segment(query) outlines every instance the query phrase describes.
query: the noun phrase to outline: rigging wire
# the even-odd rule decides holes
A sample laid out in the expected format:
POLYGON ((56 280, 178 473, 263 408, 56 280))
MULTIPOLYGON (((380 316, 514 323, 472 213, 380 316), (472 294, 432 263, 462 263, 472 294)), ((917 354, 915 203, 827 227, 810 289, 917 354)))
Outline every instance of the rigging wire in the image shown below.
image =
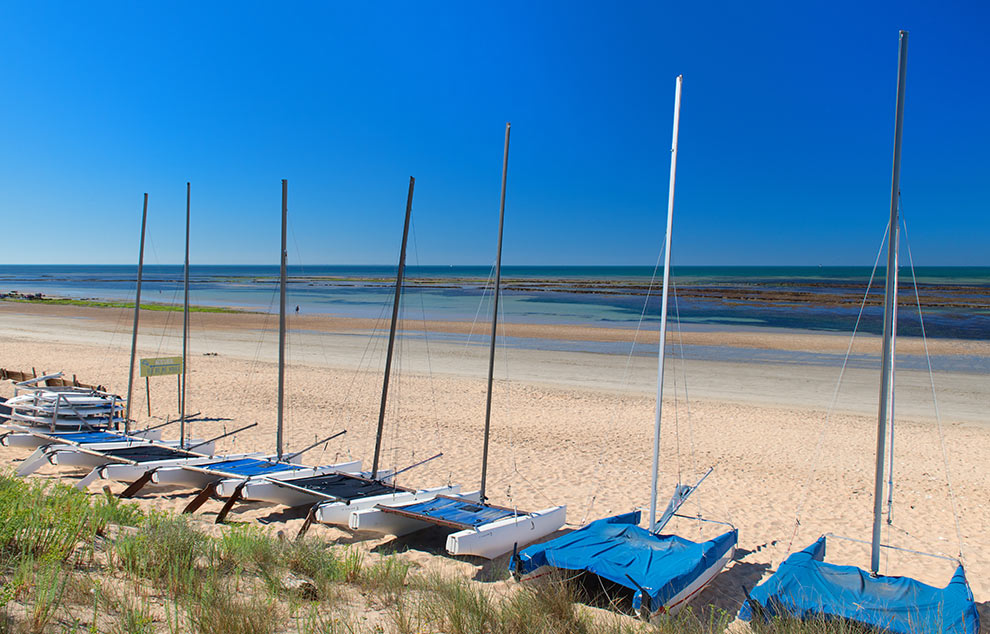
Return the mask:
POLYGON ((471 343, 474 331, 480 316, 482 308, 486 305, 486 299, 489 293, 489 288, 493 286, 494 272, 495 266, 493 262, 490 268, 487 280, 482 287, 482 294, 478 304, 477 310, 467 337, 462 347, 465 357, 467 353, 467 349, 471 343))
MULTIPOLYGON (((424 290, 421 288, 417 290, 420 301, 427 365, 434 418, 436 429, 436 442, 439 449, 443 452, 444 446, 442 440, 442 434, 438 409, 430 346, 429 330, 425 310, 424 290)), ((411 221, 412 234, 413 240, 413 252, 416 266, 420 266, 418 251, 418 243, 416 233, 415 222, 411 221)))
POLYGON ((691 463, 691 467, 696 473, 699 472, 696 456, 693 432, 693 421, 691 413, 686 368, 687 366, 684 348, 683 332, 679 312, 679 304, 676 283, 671 278, 671 285, 673 293, 675 316, 675 323, 677 331, 677 344, 680 355, 680 365, 682 373, 682 383, 684 395, 686 414, 688 420, 689 454, 691 463))
POLYGON ((904 221, 903 226, 905 242, 907 249, 918 311, 927 367, 929 374, 931 391, 936 419, 949 499, 953 515, 959 551, 959 560, 963 562, 963 541, 956 498, 951 481, 947 446, 945 440, 944 431, 937 399, 934 376, 920 301, 920 295, 917 282, 910 243, 907 232, 906 221, 904 221))
MULTIPOLYGON (((621 383, 626 385, 630 372, 631 364, 635 349, 649 305, 649 301, 654 287, 665 247, 665 241, 661 246, 653 271, 634 334, 626 360, 621 383)), ((597 476, 604 463, 605 457, 604 451, 600 451, 598 460, 590 478, 598 483, 589 496, 585 513, 580 523, 580 527, 586 525, 588 518, 592 512, 603 483, 597 476)), ((610 437, 610 431, 606 431, 606 439, 610 437)))
POLYGON ((804 490, 796 511, 794 529, 788 542, 784 556, 790 553, 793 543, 797 536, 801 525, 800 519, 811 490, 811 484, 817 472, 818 464, 823 451, 824 443, 838 397, 844 375, 847 368, 853 345, 876 273, 886 240, 889 221, 885 227, 883 237, 879 246, 873 267, 859 310, 833 393, 832 397, 822 424, 815 451, 812 455, 812 465, 808 478, 805 483, 804 490))

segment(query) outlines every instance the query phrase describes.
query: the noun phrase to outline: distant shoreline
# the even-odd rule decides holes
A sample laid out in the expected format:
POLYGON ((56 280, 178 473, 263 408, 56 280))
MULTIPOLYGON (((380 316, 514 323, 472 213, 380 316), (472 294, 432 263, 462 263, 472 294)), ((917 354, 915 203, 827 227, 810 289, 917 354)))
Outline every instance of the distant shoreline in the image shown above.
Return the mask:
MULTIPOLYGON (((25 294, 17 293, 0 294, 0 301, 18 303, 71 306, 95 308, 107 308, 134 309, 134 302, 101 300, 85 298, 79 299, 51 296, 46 296, 40 293, 25 294)), ((190 305, 189 312, 226 313, 253 312, 234 308, 197 305, 190 305)), ((159 303, 141 303, 141 311, 183 312, 183 306, 159 303)))
MULTIPOLYGON (((849 349, 850 333, 799 330, 721 325, 717 329, 699 330, 682 330, 674 341, 689 346, 710 346, 812 353, 843 354, 849 349)), ((656 324, 644 324, 642 329, 597 325, 520 323, 500 323, 500 337, 617 344, 634 342, 638 346, 656 346, 659 340, 656 324)), ((41 317, 80 318, 115 324, 127 319, 133 311, 133 303, 119 302, 42 300, 38 301, 0 301, 0 316, 6 313, 41 317)), ((387 331, 387 320, 323 314, 289 312, 289 330, 315 333, 368 335, 387 331)), ((271 313, 249 311, 231 307, 197 307, 194 329, 218 331, 270 330, 275 327, 271 313)), ((398 328, 408 334, 426 332, 482 339, 488 336, 488 319, 482 318, 475 321, 401 319, 398 328)), ((930 338, 927 344, 931 355, 965 355, 990 358, 990 340, 930 338)), ((141 327, 144 331, 176 328, 180 324, 168 315, 181 311, 181 306, 164 308, 150 307, 142 302, 141 327)), ((880 354, 880 337, 860 332, 852 350, 854 354, 880 354)), ((898 353, 923 356, 926 344, 920 337, 898 336, 898 353)))

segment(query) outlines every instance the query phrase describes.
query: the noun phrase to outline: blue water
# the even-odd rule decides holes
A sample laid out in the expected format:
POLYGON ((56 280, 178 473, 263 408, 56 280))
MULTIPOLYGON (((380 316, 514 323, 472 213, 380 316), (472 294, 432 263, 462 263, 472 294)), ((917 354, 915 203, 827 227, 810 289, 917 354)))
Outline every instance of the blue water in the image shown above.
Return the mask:
MULTIPOLYGON (((675 267, 672 272, 678 296, 672 307, 687 329, 780 328, 850 333, 872 270, 867 267, 705 267, 675 267)), ((635 328, 645 308, 645 321, 654 328, 660 306, 656 291, 646 298, 654 271, 651 267, 607 266, 504 266, 504 320, 517 323, 552 323, 635 328)), ((395 266, 333 266, 289 266, 288 303, 302 312, 371 318, 381 317, 392 296, 395 266)), ((974 339, 990 339, 990 267, 924 267, 916 270, 928 336, 974 339)), ((488 315, 486 283, 491 269, 475 266, 409 266, 403 300, 403 315, 409 319, 471 320, 488 315)), ((135 266, 91 265, 0 265, 0 293, 14 291, 75 298, 134 299, 136 273, 135 266)), ((191 301, 195 304, 269 311, 277 309, 277 266, 195 265, 191 267, 191 301)), ((170 265, 145 266, 142 302, 181 303, 182 267, 170 265)), ((909 269, 901 270, 901 307, 897 332, 908 335, 921 333, 909 269)), ((865 309, 860 331, 877 334, 881 330, 882 269, 870 294, 875 303, 865 309)))

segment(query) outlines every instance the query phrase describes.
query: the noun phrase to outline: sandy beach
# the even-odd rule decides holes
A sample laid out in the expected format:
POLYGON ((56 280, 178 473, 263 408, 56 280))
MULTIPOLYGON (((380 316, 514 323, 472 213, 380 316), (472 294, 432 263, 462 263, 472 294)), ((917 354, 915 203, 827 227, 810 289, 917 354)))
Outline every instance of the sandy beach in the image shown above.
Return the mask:
MULTIPOLYGON (((848 368, 826 425, 839 370, 826 364, 714 361, 671 361, 667 367, 660 492, 670 492, 678 478, 689 482, 713 464, 717 469, 684 510, 732 522, 740 531, 738 558, 695 603, 737 610, 744 593, 777 566, 790 550, 802 548, 825 532, 868 540, 871 520, 878 375, 874 368, 848 368)), ((512 348, 497 351, 489 493, 495 503, 532 509, 567 503, 569 526, 647 506, 656 368, 654 357, 512 348)), ((885 529, 885 540, 900 547, 957 556, 961 547, 970 582, 985 619, 990 595, 990 530, 986 525, 990 476, 984 466, 990 449, 990 376, 948 371, 934 376, 946 452, 944 459, 927 371, 898 371, 893 524, 885 529), (955 514, 946 488, 946 464, 955 494, 955 514)), ((433 322, 425 326, 432 336, 400 336, 386 426, 384 465, 400 468, 442 450, 445 456, 403 474, 401 483, 427 487, 451 481, 476 489, 479 477, 487 363, 483 323, 433 322), (452 342, 434 334, 472 334, 473 340, 452 342)), ((379 403, 385 342, 372 321, 307 315, 291 317, 286 382, 286 438, 290 451, 343 428, 348 434, 305 455, 305 463, 325 463, 348 456, 370 462, 379 403)), ((274 444, 277 320, 272 315, 193 313, 187 411, 200 413, 190 425, 193 434, 204 438, 252 421, 259 426, 220 445, 221 450, 270 449, 274 444)), ((124 310, 0 303, 0 368, 62 372, 125 393, 131 314, 124 310)), ((849 335, 742 331, 684 333, 684 345, 845 354, 849 335)), ((176 355, 180 352, 181 314, 144 311, 138 343, 140 357, 176 355)), ((507 336, 583 341, 630 341, 635 333, 624 329, 514 324, 504 327, 507 336)), ((947 561, 890 550, 881 570, 944 586, 954 567, 947 561)), ((175 381, 170 377, 151 380, 151 419, 142 382, 137 382, 132 410, 141 425, 176 416, 175 381)), ((421 565, 442 566, 474 578, 482 564, 438 555, 436 542, 426 547, 409 537, 407 557, 421 565)), ((236 519, 261 521, 292 534, 303 520, 280 509, 248 504, 234 512, 236 519)), ((952 340, 930 340, 932 354, 988 357, 990 343, 952 340)), ((867 566, 868 546, 832 540, 828 560, 867 566)), ((189 492, 149 490, 139 503, 156 508, 181 509, 189 492)), ((389 540, 361 540, 336 529, 318 527, 313 534, 374 547, 389 540)), ((686 519, 670 526, 685 537, 698 536, 698 525, 686 519)), ((920 339, 902 338, 898 350, 912 354, 924 353, 920 339)), ((876 353, 878 338, 858 339, 854 351, 876 353)), ((9 464, 24 453, 4 448, 0 459, 9 464)), ((637 341, 656 346, 656 332, 641 332, 637 341)), ((70 478, 75 474, 51 469, 38 477, 70 478)), ((207 519, 220 508, 214 501, 203 508, 207 519)), ((405 323, 403 328, 421 334, 423 323, 405 323)), ((0 396, 10 396, 13 387, 4 383, 0 396)))

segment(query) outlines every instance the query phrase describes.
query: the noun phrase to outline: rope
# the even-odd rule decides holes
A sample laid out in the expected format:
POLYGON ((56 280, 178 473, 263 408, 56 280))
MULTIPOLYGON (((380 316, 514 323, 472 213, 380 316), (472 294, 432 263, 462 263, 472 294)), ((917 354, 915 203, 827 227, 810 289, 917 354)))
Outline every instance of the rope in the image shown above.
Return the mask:
MULTIPOLYGON (((161 354, 164 344, 167 332, 170 324, 172 311, 166 311, 165 322, 162 328, 161 333, 156 351, 156 356, 161 354)), ((176 284, 174 288, 172 298, 169 303, 170 307, 175 305, 180 286, 176 284)))
POLYGON ((951 508, 953 514, 959 549, 959 560, 963 561, 963 542, 955 493, 951 483, 948 455, 945 439, 944 431, 937 399, 934 377, 928 345, 920 299, 911 249, 905 221, 903 225, 905 241, 908 253, 913 285, 915 293, 926 360, 929 376, 934 409, 937 423, 939 438, 951 508))
POLYGON ((823 422, 812 460, 812 468, 804 487, 804 491, 795 515, 795 525, 784 555, 789 554, 800 529, 800 519, 811 489, 811 485, 816 473, 834 408, 837 402, 840 388, 848 363, 852 348, 875 275, 886 239, 888 223, 885 227, 883 237, 877 252, 876 258, 849 342, 832 397, 823 422))
MULTIPOLYGON (((442 437, 437 401, 434 377, 432 369, 432 364, 429 337, 429 333, 425 310, 424 291, 418 288, 417 292, 420 299, 420 303, 423 326, 424 340, 425 344, 430 388, 434 415, 434 420, 436 427, 436 443, 442 452, 444 448, 442 437)), ((412 228, 414 250, 413 251, 417 267, 420 263, 418 253, 418 244, 414 222, 411 222, 412 228)))
POLYGON ((468 347, 470 345, 474 330, 480 317, 481 310, 485 303, 486 298, 488 295, 489 286, 493 286, 494 270, 495 266, 494 262, 490 268, 488 277, 482 289, 482 295, 478 303, 478 307, 466 340, 463 345, 462 350, 465 355, 468 347))
MULTIPOLYGON (((621 383, 626 384, 630 371, 632 358, 645 317, 660 265, 664 250, 664 243, 662 243, 653 271, 641 312, 634 334, 626 360, 621 383)), ((598 483, 592 491, 588 499, 587 508, 579 525, 585 526, 588 518, 592 512, 602 485, 601 481, 597 476, 605 460, 604 451, 600 451, 598 461, 590 478, 598 483)), ((606 433, 606 440, 610 438, 610 433, 606 433)))
POLYGON ((686 369, 686 357, 684 351, 684 347, 683 334, 679 312, 679 306, 676 283, 671 278, 671 285, 673 292, 675 315, 675 323, 677 328, 678 344, 680 354, 685 405, 688 422, 689 447, 691 466, 695 472, 699 472, 696 456, 693 435, 693 420, 691 414, 686 369))
MULTIPOLYGON (((700 473, 701 470, 698 465, 693 434, 693 418, 691 412, 686 369, 687 364, 684 349, 683 331, 679 313, 679 303, 676 285, 671 278, 671 286, 673 293, 675 316, 675 322, 677 329, 677 344, 680 354, 680 365, 682 372, 682 383, 688 427, 689 455, 692 469, 695 474, 700 473)), ((714 489, 723 513, 730 523, 732 522, 731 506, 723 495, 716 473, 717 469, 709 476, 713 481, 710 488, 714 489)), ((698 500, 692 497, 703 515, 707 514, 705 505, 698 500)))

